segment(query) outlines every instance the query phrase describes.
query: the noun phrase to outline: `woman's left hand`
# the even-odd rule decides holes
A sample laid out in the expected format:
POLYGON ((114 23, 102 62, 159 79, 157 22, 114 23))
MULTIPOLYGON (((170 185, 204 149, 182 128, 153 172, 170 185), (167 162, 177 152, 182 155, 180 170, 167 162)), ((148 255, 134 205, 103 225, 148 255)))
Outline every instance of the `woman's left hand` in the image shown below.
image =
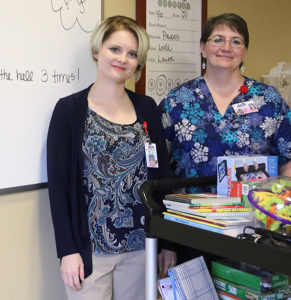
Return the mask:
POLYGON ((162 249, 158 256, 158 260, 159 276, 160 277, 162 278, 167 276, 168 272, 168 268, 169 269, 176 265, 177 261, 177 256, 175 251, 168 250, 164 249, 162 249))

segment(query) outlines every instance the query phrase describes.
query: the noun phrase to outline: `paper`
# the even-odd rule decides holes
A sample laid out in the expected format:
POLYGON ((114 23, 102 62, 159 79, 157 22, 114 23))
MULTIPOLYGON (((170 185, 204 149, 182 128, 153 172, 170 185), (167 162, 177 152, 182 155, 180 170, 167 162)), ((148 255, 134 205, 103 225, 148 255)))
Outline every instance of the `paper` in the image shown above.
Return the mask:
MULTIPOLYGON (((214 300, 219 299, 212 280, 203 257, 201 256, 196 258, 179 265, 169 270, 169 274, 172 281, 174 292, 174 294, 176 290, 176 296, 180 296, 181 300, 214 300)), ((175 297, 175 300, 179 299, 175 297)))
POLYGON ((148 58, 146 68, 146 94, 152 97, 159 103, 168 93, 173 88, 183 83, 200 75, 201 71, 200 43, 201 27, 201 0, 168 1, 156 0, 147 0, 146 28, 150 38, 150 50, 148 53, 148 58))
MULTIPOLYGON (((163 300, 175 300, 172 285, 171 278, 169 277, 161 279, 158 282, 158 289, 163 300)), ((177 300, 181 300, 181 299, 178 295, 177 300)))

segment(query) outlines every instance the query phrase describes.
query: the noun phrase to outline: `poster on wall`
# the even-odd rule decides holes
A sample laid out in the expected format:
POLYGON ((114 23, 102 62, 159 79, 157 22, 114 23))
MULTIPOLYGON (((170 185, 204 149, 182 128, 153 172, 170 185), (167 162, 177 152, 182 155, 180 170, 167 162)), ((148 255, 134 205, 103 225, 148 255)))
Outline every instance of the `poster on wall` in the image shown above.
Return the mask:
POLYGON ((202 5, 201 0, 173 0, 168 1, 164 0, 146 0, 146 29, 150 38, 150 49, 148 53, 148 58, 146 66, 146 77, 145 88, 146 94, 154 98, 159 103, 168 93, 173 88, 183 83, 200 75, 201 71, 200 45, 201 27, 201 17, 202 5))
POLYGON ((43 2, 38 0, 28 0, 26 1, 7 1, 1 6, 0 15, 0 34, 1 38, 0 57, 0 89, 1 93, 0 104, 0 191, 17 187, 40 184, 47 182, 46 155, 46 140, 48 127, 53 109, 58 99, 85 88, 95 80, 97 69, 90 55, 89 42, 90 34, 94 28, 102 19, 102 0, 71 1, 52 0, 43 2))

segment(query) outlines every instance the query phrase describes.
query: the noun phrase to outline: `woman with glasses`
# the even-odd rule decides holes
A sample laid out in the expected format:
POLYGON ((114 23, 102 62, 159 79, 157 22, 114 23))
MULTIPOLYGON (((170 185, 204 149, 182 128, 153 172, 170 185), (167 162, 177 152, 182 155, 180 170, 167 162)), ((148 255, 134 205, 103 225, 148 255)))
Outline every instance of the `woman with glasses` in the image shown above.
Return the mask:
MULTIPOLYGON (((166 98, 158 105, 162 112, 162 120, 175 174, 180 177, 196 177, 216 175, 217 156, 257 154, 279 156, 280 174, 291 175, 290 161, 291 157, 291 112, 288 106, 276 89, 272 87, 242 75, 244 59, 247 53, 249 42, 249 35, 247 25, 244 19, 234 13, 226 13, 210 18, 206 23, 203 29, 200 44, 202 59, 202 67, 205 71, 204 76, 189 81, 173 89, 166 98)), ((215 186, 210 189, 215 193, 215 186)), ((193 193, 199 189, 192 189, 193 193)))
MULTIPOLYGON (((244 59, 247 53, 249 42, 249 35, 247 25, 244 19, 234 13, 226 13, 209 19, 203 29, 200 44, 202 59, 202 67, 205 72, 204 76, 189 81, 173 89, 165 99, 160 103, 159 107, 162 113, 162 121, 172 163, 172 167, 177 177, 192 177, 215 176, 217 172, 217 156, 254 154, 277 155, 279 159, 280 169, 280 174, 291 176, 291 111, 277 90, 272 87, 242 75, 244 59)), ((185 247, 181 250, 177 246, 178 263, 203 254, 208 266, 213 257, 207 254, 185 247)), ((189 190, 192 192, 203 192, 207 191, 216 192, 216 185, 203 190, 196 187, 189 190)))

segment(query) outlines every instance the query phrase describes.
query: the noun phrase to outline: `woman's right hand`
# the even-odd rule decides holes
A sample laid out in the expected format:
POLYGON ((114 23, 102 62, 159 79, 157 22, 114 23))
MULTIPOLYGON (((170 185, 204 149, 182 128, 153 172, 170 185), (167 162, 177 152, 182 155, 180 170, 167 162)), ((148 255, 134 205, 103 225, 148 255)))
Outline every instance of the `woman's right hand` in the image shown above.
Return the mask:
POLYGON ((75 290, 79 290, 83 288, 82 287, 81 282, 84 281, 84 266, 83 261, 80 254, 78 253, 74 253, 76 254, 67 255, 63 257, 62 256, 61 265, 61 275, 65 285, 75 290))

